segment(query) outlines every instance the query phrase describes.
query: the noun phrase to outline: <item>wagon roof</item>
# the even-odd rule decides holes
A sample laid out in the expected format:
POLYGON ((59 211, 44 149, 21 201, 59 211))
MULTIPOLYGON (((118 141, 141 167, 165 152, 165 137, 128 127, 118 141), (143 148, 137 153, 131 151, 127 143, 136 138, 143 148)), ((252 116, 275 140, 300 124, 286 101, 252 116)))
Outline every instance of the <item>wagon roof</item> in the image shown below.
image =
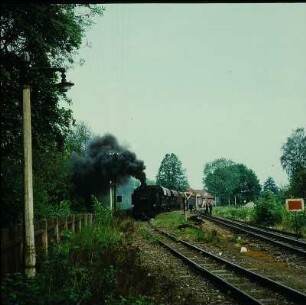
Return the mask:
POLYGON ((182 195, 179 194, 181 193, 175 190, 171 190, 172 193, 174 197, 178 197, 182 195))
POLYGON ((167 196, 171 196, 171 191, 168 189, 162 186, 160 186, 162 190, 164 195, 167 196))

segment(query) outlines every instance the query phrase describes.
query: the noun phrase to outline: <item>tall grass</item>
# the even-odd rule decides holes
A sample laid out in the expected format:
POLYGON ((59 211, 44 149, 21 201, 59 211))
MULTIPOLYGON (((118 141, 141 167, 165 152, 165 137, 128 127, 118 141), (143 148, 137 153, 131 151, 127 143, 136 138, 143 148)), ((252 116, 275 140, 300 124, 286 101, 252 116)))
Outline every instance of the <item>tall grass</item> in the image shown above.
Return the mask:
POLYGON ((159 227, 172 230, 177 228, 179 225, 187 223, 187 221, 185 221, 185 217, 183 213, 181 212, 168 212, 157 215, 157 216, 154 221, 154 224, 159 227))
POLYGON ((132 244, 134 227, 133 220, 129 218, 121 219, 116 219, 111 212, 95 202, 95 223, 90 227, 86 227, 79 234, 64 233, 61 243, 57 244, 50 248, 49 254, 39 261, 37 276, 33 279, 27 279, 21 274, 10 274, 5 277, 1 284, 2 304, 27 305, 33 304, 44 305, 55 305, 59 304, 63 305, 124 304, 154 304, 151 297, 145 297, 154 295, 157 280, 153 278, 147 279, 147 271, 140 263, 139 249, 132 244))
POLYGON ((253 215, 253 208, 247 207, 225 207, 219 206, 221 207, 215 207, 213 210, 213 215, 214 215, 230 219, 239 220, 246 220, 248 221, 252 219, 253 215))
POLYGON ((157 227, 169 230, 175 234, 179 238, 186 240, 190 240, 199 242, 203 242, 218 243, 220 240, 216 230, 208 230, 199 226, 198 227, 194 225, 193 221, 189 220, 189 218, 186 222, 183 212, 168 212, 160 214, 155 218, 154 223, 157 227))
POLYGON ((260 199, 255 202, 254 208, 244 207, 226 207, 221 206, 214 208, 213 214, 222 217, 230 219, 247 221, 250 222, 265 226, 272 226, 284 230, 294 232, 297 228, 299 233, 306 236, 306 216, 305 211, 294 213, 296 212, 288 212, 285 208, 285 204, 278 201, 277 197, 270 194, 265 197, 260 199))

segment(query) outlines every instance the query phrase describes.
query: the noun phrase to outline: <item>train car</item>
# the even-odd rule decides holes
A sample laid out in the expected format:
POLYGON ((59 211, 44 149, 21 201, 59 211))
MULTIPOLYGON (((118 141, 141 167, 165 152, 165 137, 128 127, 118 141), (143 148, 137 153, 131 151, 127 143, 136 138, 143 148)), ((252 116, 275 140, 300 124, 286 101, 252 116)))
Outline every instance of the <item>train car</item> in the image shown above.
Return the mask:
POLYGON ((184 195, 182 192, 171 190, 162 186, 156 185, 142 185, 133 192, 132 199, 132 209, 134 217, 140 219, 146 219, 155 217, 156 214, 165 211, 177 210, 182 208, 182 199, 184 195))
POLYGON ((211 200, 211 195, 206 192, 202 190, 194 190, 190 188, 185 192, 181 192, 174 190, 169 189, 162 186, 156 185, 142 185, 135 190, 132 196, 132 213, 135 218, 144 219, 154 218, 156 214, 165 211, 180 210, 184 210, 184 208, 192 210, 199 210, 203 209, 206 205, 208 200, 211 200))

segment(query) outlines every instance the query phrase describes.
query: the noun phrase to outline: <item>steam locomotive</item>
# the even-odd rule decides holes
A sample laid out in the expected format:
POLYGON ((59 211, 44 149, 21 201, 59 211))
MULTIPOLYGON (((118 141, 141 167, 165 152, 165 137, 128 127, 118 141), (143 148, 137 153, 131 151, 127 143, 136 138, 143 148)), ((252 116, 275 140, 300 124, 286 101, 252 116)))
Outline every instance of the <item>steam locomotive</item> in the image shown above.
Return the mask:
POLYGON ((184 208, 184 202, 186 202, 186 198, 184 193, 175 190, 171 190, 162 186, 156 185, 142 185, 133 191, 135 192, 132 195, 132 213, 134 218, 139 219, 146 219, 153 218, 159 213, 164 211, 168 211, 182 209, 184 208))
POLYGON ((202 190, 194 190, 190 188, 186 192, 182 192, 166 188, 162 186, 156 185, 149 185, 143 184, 135 190, 132 196, 132 214, 134 218, 139 219, 147 219, 154 218, 158 213, 167 211, 189 209, 192 205, 195 210, 205 210, 207 207, 207 205, 214 205, 215 201, 214 197, 206 191, 202 190))

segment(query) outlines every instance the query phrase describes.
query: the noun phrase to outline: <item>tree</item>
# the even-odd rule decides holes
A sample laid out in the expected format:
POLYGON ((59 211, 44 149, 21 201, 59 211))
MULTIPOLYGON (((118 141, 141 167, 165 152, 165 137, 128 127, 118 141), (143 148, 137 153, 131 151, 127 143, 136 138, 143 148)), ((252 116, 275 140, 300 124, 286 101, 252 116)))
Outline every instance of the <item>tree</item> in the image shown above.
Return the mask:
POLYGON ((294 171, 306 168, 306 136, 304 128, 298 128, 294 130, 291 136, 287 138, 287 142, 282 146, 282 155, 280 159, 282 167, 286 172, 290 178, 294 171))
POLYGON ((231 197, 233 196, 234 192, 237 187, 239 178, 236 172, 229 166, 229 167, 220 168, 216 168, 213 172, 208 174, 205 180, 205 187, 208 192, 217 196, 221 198, 221 202, 230 202, 231 197))
POLYGON ((94 136, 92 131, 84 122, 80 122, 75 124, 71 131, 69 132, 67 136, 65 145, 66 149, 66 153, 71 154, 72 152, 76 153, 80 155, 85 151, 85 148, 89 141, 94 136))
POLYGON ((287 196, 300 197, 305 198, 306 196, 306 147, 306 136, 304 128, 298 128, 294 130, 291 136, 287 138, 287 142, 282 146, 282 155, 280 159, 283 168, 286 172, 288 174, 290 183, 288 191, 286 192, 287 196))
POLYGON ((272 177, 268 177, 266 181, 264 183, 263 188, 263 192, 267 192, 269 191, 276 195, 277 193, 278 195, 279 189, 276 184, 272 177))
POLYGON ((266 197, 261 198, 257 201, 255 203, 253 216, 256 223, 260 224, 269 225, 275 225, 276 223, 280 223, 282 220, 282 205, 278 204, 277 199, 277 197, 271 192, 267 192, 265 196, 266 197))
POLYGON ((292 174, 290 179, 290 183, 288 191, 286 192, 289 197, 302 198, 306 199, 306 168, 302 168, 295 170, 292 174))
POLYGON ((161 185, 167 188, 181 191, 185 191, 189 186, 187 178, 185 172, 182 168, 182 163, 174 153, 166 154, 161 163, 158 173, 156 177, 156 184, 161 185))
MULTIPOLYGON (((31 59, 31 67, 35 68, 60 66, 66 68, 73 64, 73 57, 80 46, 86 29, 90 25, 93 15, 103 13, 93 6, 46 4, 10 4, 6 2, 1 4, 0 20, 1 24, 1 43, 0 47, 1 69, 1 89, 2 93, 1 102, 1 192, 3 196, 3 209, 1 209, 1 224, 5 226, 22 218, 23 194, 22 187, 23 173, 22 164, 23 160, 22 137, 22 109, 21 94, 23 79, 22 71, 23 65, 21 58, 22 52, 28 52, 31 59)), ((46 202, 52 202, 48 183, 42 183, 42 179, 56 184, 60 171, 57 166, 62 163, 59 159, 64 150, 64 142, 73 122, 72 113, 70 109, 59 106, 59 100, 63 99, 70 103, 64 94, 55 91, 55 85, 58 81, 56 75, 45 70, 31 70, 32 133, 33 153, 34 205, 37 200, 37 194, 45 194, 46 202), (58 160, 55 167, 54 158, 58 160)))
POLYGON ((233 161, 225 158, 220 158, 208 163, 204 167, 202 183, 203 181, 203 188, 212 194, 216 196, 220 197, 221 201, 224 202, 229 201, 236 186, 237 182, 237 178, 234 172, 230 171, 230 167, 235 164, 233 161))
POLYGON ((220 158, 206 164, 205 163, 203 174, 203 183, 205 186, 205 178, 210 174, 214 173, 215 170, 219 169, 223 169, 235 164, 233 161, 225 158, 220 158))
POLYGON ((261 190, 261 186, 260 185, 259 180, 254 171, 248 168, 243 164, 236 164, 230 167, 233 169, 231 170, 236 171, 236 175, 238 176, 238 183, 233 195, 239 200, 237 201, 241 203, 243 202, 247 202, 256 199, 259 195, 261 190))
POLYGON ((259 181, 257 177, 253 171, 242 164, 237 164, 231 160, 221 158, 209 163, 204 166, 203 177, 203 181, 204 187, 207 191, 216 196, 220 197, 221 201, 230 203, 231 198, 235 198, 235 203, 238 198, 239 203, 246 201, 252 200, 258 197, 260 190, 260 186, 259 181))

